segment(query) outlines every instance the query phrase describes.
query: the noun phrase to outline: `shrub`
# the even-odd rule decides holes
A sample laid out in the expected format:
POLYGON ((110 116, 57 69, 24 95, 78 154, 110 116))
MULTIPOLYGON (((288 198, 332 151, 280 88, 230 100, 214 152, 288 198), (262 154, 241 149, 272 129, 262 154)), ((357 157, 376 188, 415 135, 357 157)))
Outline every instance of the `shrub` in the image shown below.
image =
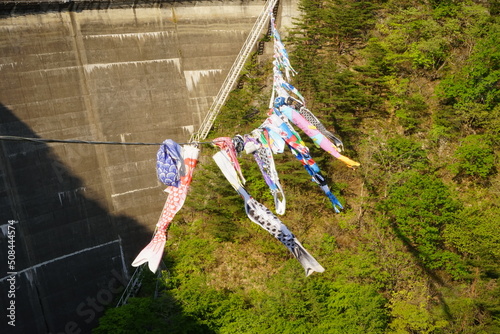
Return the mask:
POLYGON ((453 155, 456 161, 456 162, 450 165, 450 169, 458 176, 467 176, 481 178, 483 179, 496 173, 496 166, 495 168, 496 157, 489 140, 483 135, 470 135, 464 139, 453 155))

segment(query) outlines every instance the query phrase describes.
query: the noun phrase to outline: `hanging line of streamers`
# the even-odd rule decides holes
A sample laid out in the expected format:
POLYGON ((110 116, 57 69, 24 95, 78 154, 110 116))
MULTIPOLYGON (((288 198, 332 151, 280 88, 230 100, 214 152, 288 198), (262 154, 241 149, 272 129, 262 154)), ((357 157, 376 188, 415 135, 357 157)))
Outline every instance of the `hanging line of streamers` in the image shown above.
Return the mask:
POLYGON ((291 75, 298 74, 293 68, 290 63, 288 54, 284 45, 282 42, 280 35, 276 27, 275 19, 273 14, 271 10, 270 14, 271 18, 270 20, 271 28, 271 34, 274 40, 273 47, 274 45, 274 56, 278 65, 278 67, 281 71, 285 70, 286 79, 290 82, 291 75))
MULTIPOLYGON (((310 156, 307 148, 293 128, 290 122, 298 127, 313 140, 313 143, 344 163, 351 168, 359 166, 360 164, 339 153, 343 150, 343 145, 342 141, 326 129, 321 123, 305 106, 305 99, 295 87, 289 83, 290 75, 296 73, 290 63, 287 52, 276 27, 275 20, 271 11, 271 30, 274 41, 273 82, 273 91, 270 103, 271 113, 278 116, 282 121, 279 126, 284 132, 279 134, 287 134, 288 138, 288 143, 294 155, 301 161, 308 173, 312 176, 312 180, 316 182, 325 193, 330 200, 336 212, 342 209, 342 205, 331 192, 324 177, 310 156), (299 139, 297 143, 306 148, 301 150, 290 145, 291 139, 299 139)), ((268 118, 272 122, 272 118, 268 118)))
POLYGON ((295 73, 290 64, 287 53, 276 27, 275 20, 271 11, 271 29, 274 40, 275 47, 273 75, 274 82, 273 86, 274 94, 269 106, 275 111, 278 109, 285 114, 290 121, 301 129, 312 139, 315 144, 345 163, 349 167, 358 167, 360 164, 338 153, 343 149, 343 144, 337 137, 327 130, 321 123, 305 106, 305 99, 296 88, 286 81, 290 79, 288 73, 295 73), (283 75, 282 69, 286 69, 286 74, 283 75))
MULTIPOLYGON (((292 153, 329 199, 335 211, 340 212, 344 207, 331 191, 318 166, 311 156, 308 148, 291 124, 294 124, 313 140, 314 144, 352 168, 361 165, 339 153, 344 150, 342 141, 324 127, 320 121, 305 106, 305 99, 295 87, 289 83, 290 77, 296 73, 290 63, 287 51, 276 28, 275 21, 271 11, 271 29, 274 42, 273 87, 268 116, 264 122, 250 133, 243 136, 227 137, 219 137, 210 142, 221 150, 212 157, 228 181, 243 199, 246 213, 250 220, 262 227, 287 247, 304 268, 307 276, 314 272, 323 272, 324 268, 307 251, 277 216, 251 196, 243 186, 246 182, 238 160, 238 154, 244 151, 248 154, 252 154, 274 199, 276 213, 282 216, 285 212, 286 202, 284 191, 280 183, 273 156, 283 152, 287 146, 292 153)), ((199 154, 198 143, 190 143, 182 147, 171 140, 164 140, 157 154, 157 174, 160 181, 167 185, 166 190, 169 194, 156 227, 155 233, 152 240, 139 254, 133 262, 132 266, 139 266, 147 262, 151 271, 156 272, 163 253, 166 240, 166 233, 173 218, 183 205, 190 185, 199 154)))

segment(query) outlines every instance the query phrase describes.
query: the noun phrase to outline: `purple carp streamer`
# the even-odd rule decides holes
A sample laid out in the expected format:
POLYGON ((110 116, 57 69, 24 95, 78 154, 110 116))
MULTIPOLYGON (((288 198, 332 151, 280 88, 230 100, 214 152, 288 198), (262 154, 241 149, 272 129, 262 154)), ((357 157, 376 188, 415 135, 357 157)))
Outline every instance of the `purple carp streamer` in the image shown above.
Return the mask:
POLYGON ((307 277, 314 272, 324 272, 324 268, 307 251, 290 231, 281 221, 281 220, 262 204, 256 201, 246 190, 241 183, 233 164, 221 150, 212 157, 221 170, 228 181, 244 200, 246 213, 250 220, 265 229, 273 236, 286 246, 303 267, 307 277))

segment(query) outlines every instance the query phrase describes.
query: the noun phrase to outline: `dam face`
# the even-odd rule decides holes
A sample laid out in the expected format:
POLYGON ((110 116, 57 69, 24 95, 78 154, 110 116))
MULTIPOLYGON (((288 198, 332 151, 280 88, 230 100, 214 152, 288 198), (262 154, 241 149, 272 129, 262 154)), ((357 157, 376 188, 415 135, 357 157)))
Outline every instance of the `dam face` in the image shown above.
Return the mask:
MULTIPOLYGON (((0 3, 0 135, 48 139, 160 143, 167 138, 183 143, 197 130, 264 5, 262 0, 236 1, 209 1, 116 4, 92 2, 26 5, 0 3)), ((129 265, 141 249, 149 242, 166 198, 163 185, 157 180, 155 168, 157 146, 94 145, 19 141, 0 141, 0 281, 0 333, 89 333, 106 307, 112 307, 125 288, 133 268, 129 265)), ((284 13, 294 13, 290 1, 280 10, 284 13)))

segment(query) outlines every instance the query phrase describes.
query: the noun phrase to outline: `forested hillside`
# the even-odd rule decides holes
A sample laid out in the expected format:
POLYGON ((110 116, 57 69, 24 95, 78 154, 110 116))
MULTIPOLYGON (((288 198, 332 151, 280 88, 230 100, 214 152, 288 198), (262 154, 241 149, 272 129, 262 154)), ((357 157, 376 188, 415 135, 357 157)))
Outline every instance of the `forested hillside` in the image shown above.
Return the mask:
MULTIPOLYGON (((336 215, 330 203, 289 151, 274 157, 287 199, 287 211, 281 219, 326 270, 306 277, 302 267, 286 248, 246 216, 242 201, 210 158, 218 150, 204 146, 187 201, 170 228, 164 259, 167 269, 163 274, 161 296, 153 300, 151 291, 143 291, 143 297, 132 299, 128 305, 107 311, 95 333, 363 333, 500 333, 500 178, 498 174, 500 137, 500 4, 495 1, 423 0, 364 1, 360 0, 300 0, 302 15, 285 41, 294 68, 298 71, 293 83, 305 97, 308 108, 330 129, 335 129, 344 142, 346 155, 361 163, 354 171, 314 146, 307 136, 301 134, 334 192, 346 208, 336 215)), ((256 55, 247 65, 240 88, 233 92, 208 138, 248 133, 262 123, 268 111, 272 78, 271 59, 256 55)), ((273 200, 252 155, 239 156, 250 194, 273 210, 273 200)))

